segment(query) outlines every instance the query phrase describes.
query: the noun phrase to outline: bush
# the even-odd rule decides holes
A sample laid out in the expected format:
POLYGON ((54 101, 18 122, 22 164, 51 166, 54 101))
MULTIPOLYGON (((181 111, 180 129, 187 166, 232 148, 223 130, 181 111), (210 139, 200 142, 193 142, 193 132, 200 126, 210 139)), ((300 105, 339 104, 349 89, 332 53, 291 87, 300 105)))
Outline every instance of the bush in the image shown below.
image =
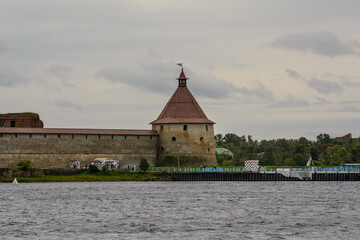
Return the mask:
POLYGON ((17 164, 17 165, 21 170, 26 171, 31 170, 33 168, 32 165, 31 161, 27 160, 21 160, 23 161, 19 161, 17 164))
POLYGON ((139 165, 139 168, 141 172, 146 172, 149 167, 149 165, 146 159, 145 158, 141 158, 139 165))
POLYGON ((95 173, 99 172, 99 169, 94 165, 89 165, 90 174, 91 173, 95 173))

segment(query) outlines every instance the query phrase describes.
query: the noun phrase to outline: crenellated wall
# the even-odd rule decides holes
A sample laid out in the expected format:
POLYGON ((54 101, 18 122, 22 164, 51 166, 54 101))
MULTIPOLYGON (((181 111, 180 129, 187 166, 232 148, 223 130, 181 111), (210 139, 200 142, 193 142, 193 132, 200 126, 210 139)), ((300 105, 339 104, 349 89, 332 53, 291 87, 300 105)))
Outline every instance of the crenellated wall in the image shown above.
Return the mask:
POLYGON ((118 160, 121 166, 128 165, 138 164, 142 157, 146 158, 151 166, 155 165, 157 157, 158 140, 158 136, 126 135, 90 134, 50 134, 6 133, 1 133, 0 138, 0 167, 15 167, 20 160, 30 160, 35 168, 68 168, 69 160, 79 160, 82 166, 89 164, 93 160, 100 157, 118 160))

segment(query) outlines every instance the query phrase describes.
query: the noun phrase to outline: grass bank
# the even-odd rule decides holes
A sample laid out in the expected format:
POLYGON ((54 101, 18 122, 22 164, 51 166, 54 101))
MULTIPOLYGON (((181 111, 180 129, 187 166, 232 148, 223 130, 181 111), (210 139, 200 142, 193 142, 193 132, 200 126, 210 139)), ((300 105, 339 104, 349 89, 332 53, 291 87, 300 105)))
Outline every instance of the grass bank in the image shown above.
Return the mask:
MULTIPOLYGON (((46 175, 42 177, 17 177, 18 182, 82 182, 105 181, 173 181, 173 174, 164 172, 151 172, 145 173, 135 172, 113 171, 102 172, 102 171, 95 173, 91 173, 88 171, 79 174, 64 176, 46 175)), ((0 178, 0 182, 12 182, 14 178, 0 178)))

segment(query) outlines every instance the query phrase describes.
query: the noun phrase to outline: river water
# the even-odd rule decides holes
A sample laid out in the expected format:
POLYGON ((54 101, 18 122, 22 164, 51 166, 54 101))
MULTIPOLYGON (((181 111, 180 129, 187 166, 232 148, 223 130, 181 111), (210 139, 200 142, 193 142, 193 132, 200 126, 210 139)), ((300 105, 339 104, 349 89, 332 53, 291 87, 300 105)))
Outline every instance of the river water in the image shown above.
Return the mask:
POLYGON ((0 239, 360 239, 360 186, 358 182, 85 182, 83 183, 40 183, 0 184, 0 239))

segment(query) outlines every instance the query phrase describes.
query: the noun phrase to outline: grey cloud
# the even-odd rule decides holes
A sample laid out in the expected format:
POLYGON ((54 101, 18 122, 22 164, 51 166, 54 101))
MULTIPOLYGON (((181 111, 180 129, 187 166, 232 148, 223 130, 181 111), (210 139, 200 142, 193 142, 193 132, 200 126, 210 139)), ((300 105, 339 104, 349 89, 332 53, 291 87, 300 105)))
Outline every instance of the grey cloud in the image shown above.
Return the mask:
POLYGON ((249 89, 245 87, 238 89, 238 92, 246 96, 254 96, 261 100, 267 100, 265 101, 271 100, 273 99, 273 95, 272 91, 268 89, 263 85, 259 83, 258 86, 255 87, 251 89, 249 89))
POLYGON ((332 79, 336 81, 342 82, 342 84, 348 87, 360 87, 360 77, 345 75, 347 76, 343 75, 328 73, 324 73, 322 77, 326 79, 332 79))
POLYGON ((64 108, 76 110, 81 110, 83 108, 82 105, 75 103, 65 100, 57 100, 53 102, 53 106, 54 105, 60 108, 64 108))
POLYGON ((359 104, 360 102, 360 100, 354 100, 352 101, 341 101, 338 103, 343 104, 359 104))
POLYGON ((289 95, 286 100, 282 101, 277 101, 269 106, 273 108, 283 108, 300 107, 309 106, 309 102, 305 100, 293 99, 295 98, 291 95, 289 95))
POLYGON ((340 93, 344 90, 343 87, 338 84, 334 82, 323 80, 316 79, 312 79, 308 81, 307 80, 307 85, 312 88, 316 90, 318 92, 322 94, 336 93, 340 93))
POLYGON ((23 77, 15 71, 11 69, 5 68, 1 68, 0 66, 0 87, 15 87, 21 85, 25 85, 29 83, 29 80, 23 77))
MULTIPOLYGON (((285 70, 288 74, 289 77, 297 80, 300 80, 306 83, 310 88, 315 89, 318 93, 325 94, 336 93, 340 93, 344 91, 344 89, 341 85, 337 83, 332 81, 313 78, 309 80, 306 79, 300 74, 296 71, 291 69, 286 69, 288 70, 285 70)), ((331 78, 335 76, 328 73, 323 76, 325 78, 331 78)))
POLYGON ((360 109, 358 107, 352 106, 345 106, 345 107, 338 109, 334 110, 337 112, 356 112, 354 113, 360 112, 360 109))
POLYGON ((2 52, 6 50, 6 49, 3 43, 1 41, 0 44, 0 52, 2 52))
POLYGON ((354 81, 344 80, 343 83, 345 86, 352 87, 360 87, 360 81, 358 80, 359 81, 354 81))
POLYGON ((93 104, 89 105, 86 107, 86 111, 99 112, 103 111, 110 112, 137 112, 142 111, 140 112, 148 111, 152 111, 156 112, 157 111, 163 107, 163 103, 159 104, 148 104, 150 103, 144 104, 132 104, 134 103, 114 104, 101 103, 97 104, 93 104))
POLYGON ((317 101, 312 104, 317 105, 330 104, 334 104, 332 103, 334 102, 326 100, 325 98, 319 97, 315 97, 315 98, 317 101))
POLYGON ((72 69, 70 67, 63 65, 52 65, 47 68, 47 72, 52 75, 56 76, 63 79, 68 79, 69 77, 69 75, 72 69))
POLYGON ((246 65, 241 63, 233 63, 232 65, 233 67, 241 69, 246 68, 246 65))
POLYGON ((305 79, 296 71, 291 69, 287 69, 286 72, 287 72, 289 77, 292 78, 300 80, 301 80, 305 79))
MULTIPOLYGON (((176 67, 175 62, 169 62, 152 61, 148 62, 140 62, 135 66, 121 66, 117 68, 107 69, 100 70, 96 75, 98 77, 103 78, 112 83, 119 83, 138 88, 147 91, 164 94, 169 94, 175 90, 177 86, 176 78, 179 76, 180 68, 176 67)), ((189 76, 188 85, 192 92, 193 91, 196 96, 217 99, 229 97, 232 94, 238 92, 238 89, 232 84, 216 78, 212 75, 199 72, 195 72, 185 65, 183 70, 188 78, 189 76)))
POLYGON ((295 50, 306 51, 310 51, 318 54, 327 56, 332 57, 343 55, 359 55, 358 48, 358 42, 345 43, 340 40, 335 34, 328 32, 306 32, 302 33, 296 34, 291 34, 285 37, 277 39, 271 44, 274 46, 289 49, 295 50))

